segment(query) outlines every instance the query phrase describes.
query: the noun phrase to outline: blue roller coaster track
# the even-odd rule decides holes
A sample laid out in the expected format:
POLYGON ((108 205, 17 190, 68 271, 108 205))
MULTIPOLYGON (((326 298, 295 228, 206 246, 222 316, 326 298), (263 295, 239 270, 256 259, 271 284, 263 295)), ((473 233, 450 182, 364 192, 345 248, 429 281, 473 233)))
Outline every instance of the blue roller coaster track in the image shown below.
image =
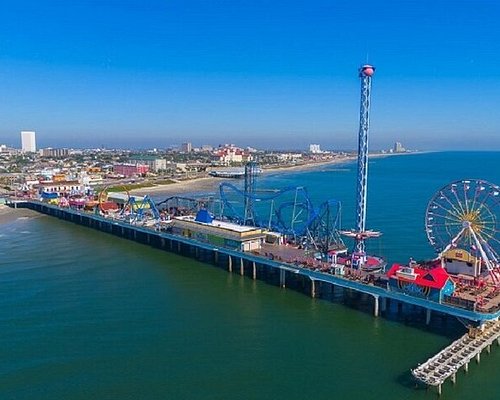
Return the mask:
POLYGON ((221 210, 222 216, 236 223, 245 224, 249 222, 247 218, 248 212, 248 204, 253 204, 251 225, 259 226, 291 237, 296 241, 315 248, 326 253, 330 247, 344 246, 339 234, 341 226, 341 203, 333 199, 323 202, 319 208, 315 208, 308 194, 307 190, 303 187, 286 187, 282 189, 264 192, 256 190, 249 192, 242 189, 231 183, 221 183, 220 188, 221 210))

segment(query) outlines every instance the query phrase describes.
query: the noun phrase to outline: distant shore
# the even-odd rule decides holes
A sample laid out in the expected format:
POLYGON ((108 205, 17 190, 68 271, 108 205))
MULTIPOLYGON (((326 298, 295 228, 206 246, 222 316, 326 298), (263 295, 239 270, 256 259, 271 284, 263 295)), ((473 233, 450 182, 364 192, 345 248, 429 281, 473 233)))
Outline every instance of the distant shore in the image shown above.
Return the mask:
MULTIPOLYGON (((230 179, 207 176, 209 177, 197 178, 188 180, 180 181, 173 183, 142 188, 130 190, 130 193, 134 195, 143 196, 148 194, 153 195, 161 193, 168 196, 172 195, 192 193, 215 192, 217 190, 220 183, 231 181, 230 179)), ((298 165, 288 166, 282 166, 263 169, 263 174, 276 173, 297 172, 315 169, 329 165, 343 164, 357 161, 357 155, 348 155, 350 156, 339 157, 334 159, 316 162, 311 162, 298 165)), ((368 155, 371 158, 379 158, 411 154, 420 154, 418 153, 377 153, 368 155)))
MULTIPOLYGON (((198 178, 162 185, 134 189, 129 192, 132 194, 142 196, 148 194, 155 195, 153 194, 161 193, 167 195, 181 194, 203 192, 212 192, 216 191, 220 183, 231 181, 230 179, 208 176, 209 177, 198 178)), ((282 166, 263 169, 263 174, 280 172, 285 173, 289 171, 297 172, 298 171, 315 169, 322 166, 336 164, 341 164, 355 160, 355 157, 349 156, 330 160, 304 164, 291 166, 282 166)))

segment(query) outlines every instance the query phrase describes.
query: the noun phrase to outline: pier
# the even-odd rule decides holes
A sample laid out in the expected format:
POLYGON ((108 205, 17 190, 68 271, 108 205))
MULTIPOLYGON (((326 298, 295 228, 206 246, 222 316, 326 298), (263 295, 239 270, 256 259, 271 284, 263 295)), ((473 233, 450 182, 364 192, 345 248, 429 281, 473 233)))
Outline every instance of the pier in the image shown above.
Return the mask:
POLYGON ((419 309, 425 312, 425 324, 430 323, 433 312, 470 321, 472 326, 469 332, 423 364, 411 371, 412 375, 419 381, 429 386, 436 387, 440 395, 442 390, 442 385, 448 378, 455 384, 457 371, 462 367, 467 373, 469 364, 475 358, 479 364, 480 354, 485 350, 489 353, 495 341, 500 345, 500 311, 490 313, 458 307, 448 302, 435 301, 392 290, 388 284, 376 284, 372 281, 364 281, 350 275, 344 276, 320 269, 312 269, 286 260, 266 257, 264 253, 239 251, 195 240, 195 239, 158 230, 156 226, 133 224, 125 221, 75 209, 65 208, 31 200, 12 203, 12 207, 23 207, 61 219, 173 253, 192 258, 224 269, 230 273, 236 273, 254 280, 258 279, 282 288, 290 288, 311 296, 321 298, 322 292, 331 294, 341 291, 343 296, 352 297, 361 295, 372 299, 373 315, 377 317, 387 311, 390 303, 395 304, 399 312, 406 303, 413 310, 419 309))
POLYGON ((372 282, 361 280, 353 276, 336 275, 328 271, 313 269, 289 261, 266 257, 256 252, 248 252, 230 249, 183 236, 157 230, 152 226, 133 224, 124 221, 70 208, 64 208, 37 201, 30 200, 14 203, 12 206, 29 208, 38 212, 127 239, 222 267, 230 272, 238 271, 241 275, 270 282, 281 287, 293 287, 314 297, 318 297, 321 290, 332 290, 324 285, 337 287, 371 296, 373 303, 373 315, 378 317, 388 301, 420 307, 426 311, 426 322, 430 323, 432 311, 471 321, 480 324, 500 318, 500 311, 488 313, 455 306, 447 302, 439 302, 393 290, 387 284, 377 285, 372 282))
POLYGON ((413 370, 412 371, 413 376, 421 382, 429 386, 437 387, 438 394, 441 395, 442 391, 442 385, 447 379, 451 379, 452 383, 456 384, 457 374, 462 367, 465 372, 468 372, 469 363, 475 358, 479 365, 481 354, 485 349, 490 354, 491 347, 495 342, 500 346, 500 321, 490 321, 481 326, 481 329, 474 329, 457 340, 437 354, 413 370))

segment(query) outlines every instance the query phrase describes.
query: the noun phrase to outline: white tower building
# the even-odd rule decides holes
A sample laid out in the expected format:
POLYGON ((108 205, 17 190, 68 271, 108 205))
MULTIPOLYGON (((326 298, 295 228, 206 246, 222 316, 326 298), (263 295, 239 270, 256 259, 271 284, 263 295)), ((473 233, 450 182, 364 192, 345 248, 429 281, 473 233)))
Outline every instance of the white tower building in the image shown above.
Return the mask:
POLYGON ((319 144, 311 144, 310 143, 309 148, 310 153, 317 154, 322 152, 319 144))
POLYGON ((22 152, 36 152, 36 146, 35 131, 21 131, 21 136, 22 152))

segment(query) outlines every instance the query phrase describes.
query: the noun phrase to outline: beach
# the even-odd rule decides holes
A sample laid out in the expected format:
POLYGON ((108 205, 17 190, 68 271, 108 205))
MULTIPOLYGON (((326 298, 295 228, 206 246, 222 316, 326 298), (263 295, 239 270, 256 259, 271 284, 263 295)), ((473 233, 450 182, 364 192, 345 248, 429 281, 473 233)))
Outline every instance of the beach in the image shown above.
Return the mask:
POLYGON ((39 217, 42 215, 32 210, 21 208, 17 208, 15 209, 1 204, 0 209, 0 224, 8 223, 16 220, 19 218, 24 218, 39 217))
MULTIPOLYGON (((180 181, 174 183, 154 186, 131 190, 130 194, 141 196, 160 193, 167 195, 171 195, 184 194, 196 192, 212 192, 216 191, 221 183, 229 181, 228 179, 209 176, 206 177, 180 181)), ((304 171, 313 169, 328 165, 342 164, 354 161, 358 158, 355 156, 345 156, 347 157, 337 158, 332 160, 316 162, 292 166, 286 166, 269 168, 263 169, 263 174, 281 172, 285 173, 289 171, 291 172, 304 171)))
MULTIPOLYGON (((232 179, 208 176, 206 177, 184 180, 173 183, 130 190, 130 194, 139 196, 159 194, 160 193, 168 196, 173 195, 191 194, 192 193, 214 192, 218 190, 220 183, 227 182, 232 179)), ((268 168, 264 168, 261 172, 264 174, 294 172, 311 170, 330 165, 339 165, 357 161, 357 155, 351 155, 336 158, 331 160, 315 162, 291 166, 284 166, 268 168)), ((369 158, 381 158, 411 154, 418 154, 416 153, 375 153, 369 155, 369 158)))

